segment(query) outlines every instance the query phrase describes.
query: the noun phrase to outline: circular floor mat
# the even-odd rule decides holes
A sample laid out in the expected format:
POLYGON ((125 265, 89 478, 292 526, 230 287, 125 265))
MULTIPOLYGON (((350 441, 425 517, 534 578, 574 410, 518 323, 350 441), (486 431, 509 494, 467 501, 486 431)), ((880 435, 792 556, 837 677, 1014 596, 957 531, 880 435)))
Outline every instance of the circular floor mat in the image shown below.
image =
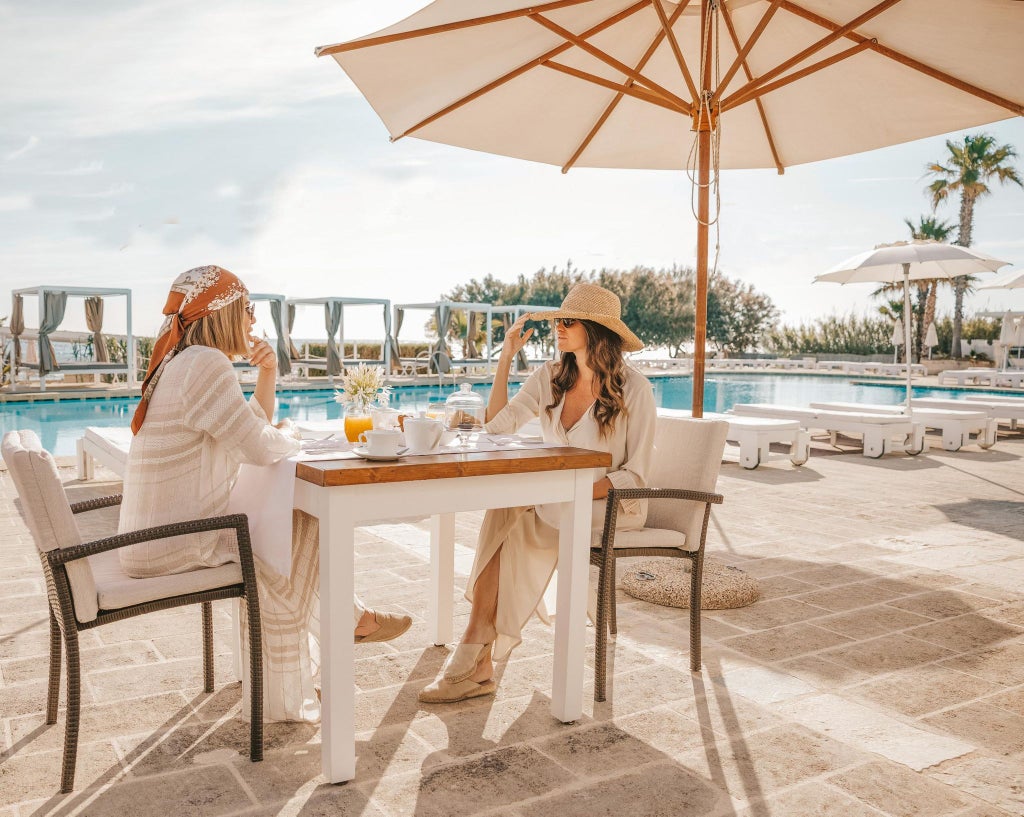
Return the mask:
MULTIPOLYGON (((626 570, 619 569, 622 589, 634 598, 665 606, 689 608, 690 586, 690 563, 688 559, 668 558, 653 558, 642 560, 631 560, 626 570)), ((722 565, 706 560, 704 564, 701 600, 702 609, 709 610, 737 608, 749 605, 756 601, 760 595, 758 584, 755 578, 736 567, 722 565)))

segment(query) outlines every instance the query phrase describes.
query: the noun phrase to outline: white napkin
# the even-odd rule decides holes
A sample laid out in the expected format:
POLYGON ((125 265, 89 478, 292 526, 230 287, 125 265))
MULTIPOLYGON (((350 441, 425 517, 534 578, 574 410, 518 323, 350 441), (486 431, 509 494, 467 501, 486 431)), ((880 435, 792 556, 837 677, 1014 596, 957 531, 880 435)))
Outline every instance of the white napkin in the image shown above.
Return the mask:
POLYGON ((290 457, 268 466, 242 464, 228 503, 228 513, 243 513, 248 516, 253 552, 269 567, 284 577, 290 577, 292 553, 292 513, 294 498, 296 458, 290 457))

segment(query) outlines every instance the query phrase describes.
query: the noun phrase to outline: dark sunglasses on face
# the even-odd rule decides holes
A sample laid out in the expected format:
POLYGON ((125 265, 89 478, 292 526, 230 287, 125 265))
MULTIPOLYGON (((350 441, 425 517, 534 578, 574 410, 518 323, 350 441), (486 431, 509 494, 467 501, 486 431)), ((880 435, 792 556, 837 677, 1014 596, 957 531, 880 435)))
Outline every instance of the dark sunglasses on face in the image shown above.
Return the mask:
POLYGON ((569 318, 555 318, 554 322, 556 326, 561 326, 565 328, 570 328, 577 323, 577 319, 569 318))

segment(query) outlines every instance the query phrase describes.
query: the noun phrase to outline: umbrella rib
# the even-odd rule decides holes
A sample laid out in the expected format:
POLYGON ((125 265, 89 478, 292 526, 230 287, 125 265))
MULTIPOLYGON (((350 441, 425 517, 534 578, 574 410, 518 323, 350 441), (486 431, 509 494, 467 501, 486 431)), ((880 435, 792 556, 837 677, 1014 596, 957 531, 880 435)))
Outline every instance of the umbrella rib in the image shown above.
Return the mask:
MULTIPOLYGON (((762 100, 758 97, 754 100, 760 117, 768 145, 773 157, 779 175, 783 174, 785 169, 777 150, 762 100)), ((731 13, 728 12, 727 7, 723 4, 722 9, 724 21, 735 48, 739 51, 740 47, 739 42, 732 19, 731 13)), ((745 57, 742 66, 748 82, 753 79, 753 74, 745 57)))
POLYGON ((733 98, 722 105, 723 112, 740 106, 754 99, 758 99, 770 93, 805 77, 820 71, 872 47, 876 41, 868 39, 844 51, 806 67, 772 83, 755 88, 747 94, 742 96, 733 98))
MULTIPOLYGON (((408 128, 400 134, 391 138, 392 143, 428 125, 476 99, 534 68, 545 63, 549 59, 571 49, 571 43, 564 42, 541 55, 450 104, 408 128)), ((632 5, 595 25, 579 36, 585 38, 598 33, 633 15, 648 4, 648 0, 640 0, 632 5)))
POLYGON ((749 96, 751 92, 772 80, 791 68, 844 36, 859 26, 900 2, 902 0, 884 0, 845 25, 838 27, 831 33, 756 79, 740 88, 729 97, 723 100, 723 108, 727 108, 737 98, 749 96))
POLYGON ((650 90, 669 100, 686 112, 690 109, 689 103, 662 86, 656 83, 605 52, 589 43, 584 39, 541 15, 537 14, 529 16, 533 20, 582 50, 650 90))
POLYGON ((634 85, 629 81, 621 83, 560 63, 549 60, 542 63, 543 66, 615 91, 667 109, 676 113, 689 116, 690 111, 679 106, 675 102, 647 89, 634 85))
MULTIPOLYGON (((782 0, 772 0, 741 50, 737 44, 738 54, 711 97, 710 103, 713 107, 719 100, 740 67, 747 65, 746 58, 753 47, 760 38, 769 23, 781 4, 782 0)), ((736 40, 734 30, 730 22, 729 26, 735 42, 736 40)), ((726 7, 724 3, 720 8, 726 15, 726 7)), ((748 82, 753 81, 753 77, 749 77, 748 82)))
MULTIPOLYGON (((670 19, 665 18, 660 6, 660 0, 652 0, 652 5, 659 10, 659 18, 662 22, 662 27, 657 33, 644 55, 635 67, 638 71, 642 70, 666 36, 672 37, 671 26, 678 18, 688 4, 690 0, 682 0, 677 6, 670 19)), ((618 91, 589 132, 562 168, 562 174, 566 173, 572 168, 623 98, 624 92, 618 91)), ((688 82, 692 82, 687 72, 686 77, 688 82)), ((680 63, 685 74, 685 64, 680 63)), ((631 81, 627 81, 626 85, 631 85, 631 81)))
MULTIPOLYGON (((1024 115, 1024 104, 1010 100, 948 74, 879 43, 874 43, 871 47, 873 51, 896 62, 964 92, 1006 109, 1018 115, 1024 115)), ((821 27, 835 31, 841 28, 838 24, 804 8, 789 0, 783 0, 781 8, 821 27)), ((848 31, 842 35, 857 42, 862 42, 867 38, 856 32, 848 31)))
POLYGON ((692 98, 696 100, 699 96, 698 92, 691 75, 686 65, 685 60, 677 41, 672 26, 688 5, 691 0, 681 0, 669 20, 666 16, 660 0, 650 0, 657 13, 663 30, 669 41, 670 46, 692 98))
POLYGON ((368 38, 344 43, 321 46, 314 49, 315 56, 321 57, 414 38, 444 33, 461 29, 510 20, 544 11, 549 11, 582 4, 592 0, 556 0, 548 3, 507 12, 441 24, 420 29, 368 38))

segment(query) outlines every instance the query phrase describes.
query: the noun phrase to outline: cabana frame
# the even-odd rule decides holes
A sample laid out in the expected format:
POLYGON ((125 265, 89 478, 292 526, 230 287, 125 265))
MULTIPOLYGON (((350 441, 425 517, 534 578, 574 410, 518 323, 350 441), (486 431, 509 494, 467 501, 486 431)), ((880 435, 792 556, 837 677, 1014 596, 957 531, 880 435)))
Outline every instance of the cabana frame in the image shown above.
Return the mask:
MULTIPOLYGON (((488 377, 492 374, 491 354, 493 345, 492 323, 496 307, 488 303, 465 302, 442 300, 432 302, 396 304, 394 308, 394 349, 398 348, 397 336, 403 322, 405 310, 428 310, 434 312, 435 324, 438 330, 438 340, 431 348, 431 360, 430 367, 433 371, 438 368, 433 357, 439 352, 447 354, 448 347, 447 338, 451 315, 454 311, 464 311, 468 313, 479 313, 485 315, 486 339, 486 354, 484 358, 464 359, 453 359, 448 355, 450 362, 455 365, 464 366, 474 364, 485 365, 488 377)), ((467 318, 467 334, 470 322, 467 318)))
POLYGON ((325 327, 327 336, 328 352, 326 360, 292 359, 292 362, 307 368, 325 368, 332 383, 335 375, 341 374, 345 363, 362 363, 374 365, 383 364, 386 372, 390 369, 391 351, 389 340, 391 333, 391 303, 390 299, 327 296, 310 298, 291 298, 286 301, 287 307, 322 305, 325 311, 325 327), (377 305, 383 307, 384 333, 381 343, 381 358, 376 360, 353 358, 347 360, 344 356, 345 343, 344 328, 344 307, 354 305, 377 305), (338 339, 336 344, 331 325, 336 318, 338 339))
MULTIPOLYGON (((10 357, 12 390, 16 390, 19 370, 32 369, 37 373, 41 391, 46 391, 46 376, 55 372, 65 374, 126 374, 128 388, 134 388, 137 384, 136 371, 136 351, 132 328, 132 304, 131 289, 121 288, 83 287, 54 285, 41 285, 12 290, 12 305, 19 298, 34 296, 38 299, 38 322, 36 332, 39 349, 39 362, 30 366, 20 362, 20 350, 11 349, 10 357), (87 298, 126 297, 126 365, 99 362, 85 363, 65 363, 61 366, 51 357, 49 339, 50 335, 56 332, 66 313, 66 297, 87 298), (57 311, 47 315, 47 295, 56 296, 64 295, 63 302, 50 304, 57 311), (55 324, 49 328, 48 323, 55 324)), ((5 332, 18 344, 27 327, 22 326, 16 335, 12 330, 16 327, 8 327, 5 332)), ((101 330, 86 330, 95 335, 101 334, 101 330)))

